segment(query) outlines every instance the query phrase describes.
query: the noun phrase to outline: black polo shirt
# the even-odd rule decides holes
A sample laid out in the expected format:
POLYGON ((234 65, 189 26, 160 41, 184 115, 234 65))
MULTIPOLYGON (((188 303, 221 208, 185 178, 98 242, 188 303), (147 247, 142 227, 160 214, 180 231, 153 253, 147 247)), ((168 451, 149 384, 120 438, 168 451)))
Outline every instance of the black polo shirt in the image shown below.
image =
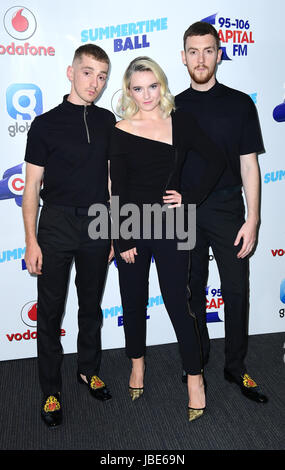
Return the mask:
POLYGON ((109 111, 92 104, 88 106, 75 105, 67 101, 67 94, 60 105, 45 113, 35 118, 28 133, 25 161, 40 166, 44 167, 43 187, 40 193, 41 198, 47 203, 77 207, 88 207, 94 203, 106 203, 109 198, 108 187, 108 144, 111 130, 116 121, 114 115, 109 111))
MULTIPOLYGON (((259 153, 264 151, 262 137, 256 108, 252 100, 248 95, 244 93, 221 84, 216 81, 215 85, 209 91, 197 91, 191 87, 176 96, 175 101, 176 107, 189 112, 195 117, 201 127, 221 150, 225 156, 227 161, 227 167, 215 187, 215 190, 243 184, 242 183, 240 169, 240 156, 252 153, 259 153)), ((197 184, 197 180, 202 174, 203 163, 197 154, 191 152, 188 156, 183 170, 182 177, 183 187, 187 188, 190 184, 197 184)))

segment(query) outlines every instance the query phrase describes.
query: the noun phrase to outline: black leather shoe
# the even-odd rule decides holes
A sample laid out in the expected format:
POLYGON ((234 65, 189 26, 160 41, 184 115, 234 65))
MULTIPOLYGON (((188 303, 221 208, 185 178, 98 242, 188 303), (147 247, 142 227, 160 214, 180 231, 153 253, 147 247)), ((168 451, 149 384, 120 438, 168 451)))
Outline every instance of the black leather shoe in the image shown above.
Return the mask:
POLYGON ((224 376, 227 381, 232 382, 233 382, 239 385, 242 393, 248 398, 258 403, 266 403, 268 402, 268 398, 261 392, 260 388, 252 378, 246 373, 245 373, 241 376, 239 380, 232 376, 228 371, 224 370, 224 376))
POLYGON ((48 427, 56 427, 60 425, 62 421, 62 411, 60 399, 60 395, 61 394, 57 393, 53 395, 46 395, 42 403, 41 412, 41 416, 43 420, 48 427))
POLYGON ((77 378, 79 383, 82 384, 86 385, 89 389, 90 392, 93 397, 101 401, 106 401, 112 398, 112 396, 107 388, 105 384, 99 377, 94 375, 92 376, 86 376, 87 382, 86 382, 82 378, 79 372, 77 372, 77 378))

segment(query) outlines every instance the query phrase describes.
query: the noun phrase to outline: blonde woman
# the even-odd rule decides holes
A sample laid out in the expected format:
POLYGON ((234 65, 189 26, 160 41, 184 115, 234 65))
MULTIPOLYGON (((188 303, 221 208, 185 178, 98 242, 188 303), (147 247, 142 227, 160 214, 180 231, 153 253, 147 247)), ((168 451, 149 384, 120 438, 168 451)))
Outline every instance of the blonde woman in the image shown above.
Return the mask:
MULTIPOLYGON (((183 366, 188 375, 188 420, 192 421, 203 415, 206 405, 205 390, 203 376, 203 361, 195 316, 190 310, 188 299, 189 250, 179 250, 177 246, 177 235, 170 239, 167 235, 167 217, 162 217, 162 236, 155 237, 155 227, 151 227, 151 236, 144 237, 143 208, 148 204, 169 205, 169 211, 174 211, 183 204, 199 204, 209 192, 223 171, 224 163, 219 152, 202 132, 192 117, 174 109, 174 99, 168 88, 166 76, 160 66, 149 57, 138 57, 129 64, 123 78, 122 95, 118 111, 123 119, 116 124, 111 137, 110 168, 112 187, 112 196, 119 196, 120 211, 125 204, 134 203, 141 211, 139 236, 128 238, 122 235, 114 242, 119 274, 120 289, 122 301, 127 355, 132 361, 132 369, 129 381, 129 392, 133 401, 143 395, 144 383, 146 344, 146 312, 148 300, 148 279, 152 255, 155 260, 162 296, 177 337, 183 366), (180 193, 180 174, 186 151, 191 148, 198 152, 206 163, 203 178, 203 186, 198 186, 186 194, 180 193), (216 158, 209 158, 214 153, 216 158)), ((126 218, 121 215, 119 219, 121 228, 126 218)))

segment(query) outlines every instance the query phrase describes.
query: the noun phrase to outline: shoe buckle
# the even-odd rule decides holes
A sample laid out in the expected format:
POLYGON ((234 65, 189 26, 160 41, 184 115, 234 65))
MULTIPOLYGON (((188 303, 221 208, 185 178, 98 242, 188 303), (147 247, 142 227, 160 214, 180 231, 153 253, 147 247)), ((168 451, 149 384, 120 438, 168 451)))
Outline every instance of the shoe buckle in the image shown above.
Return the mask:
POLYGON ((91 377, 90 386, 91 388, 97 390, 95 389, 99 389, 105 387, 105 385, 103 381, 97 376, 93 376, 91 377))
POLYGON ((44 407, 44 411, 47 412, 53 412, 60 409, 60 404, 58 400, 53 396, 49 396, 47 399, 44 407))
POLYGON ((257 385, 255 381, 247 374, 244 374, 243 379, 243 385, 247 388, 253 388, 257 387, 257 385))

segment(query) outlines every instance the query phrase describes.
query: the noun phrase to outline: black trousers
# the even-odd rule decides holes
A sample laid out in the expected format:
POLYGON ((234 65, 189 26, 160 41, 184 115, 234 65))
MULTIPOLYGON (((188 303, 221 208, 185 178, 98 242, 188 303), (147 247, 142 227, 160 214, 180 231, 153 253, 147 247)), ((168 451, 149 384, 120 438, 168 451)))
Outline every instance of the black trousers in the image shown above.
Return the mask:
POLYGON ((190 306, 197 318, 202 341, 205 364, 209 359, 210 343, 206 320, 206 296, 205 292, 208 278, 209 246, 211 246, 217 265, 221 282, 221 291, 224 302, 225 332, 225 368, 238 379, 246 370, 244 362, 247 350, 248 297, 248 258, 238 259, 237 254, 241 248, 242 242, 235 248, 234 242, 238 232, 244 222, 244 205, 240 188, 234 188, 230 190, 224 190, 213 192, 197 210, 197 222, 196 245, 191 252, 190 286, 191 294, 190 306))
POLYGON ((189 261, 189 251, 177 250, 177 241, 172 239, 152 240, 139 239, 136 244, 138 254, 135 258, 135 264, 128 264, 122 259, 115 245, 115 251, 119 274, 119 280, 123 311, 123 316, 126 345, 126 353, 129 358, 138 358, 146 354, 146 318, 148 299, 149 272, 152 254, 155 260, 162 297, 177 337, 184 370, 188 373, 194 375, 200 374, 203 367, 201 348, 196 319, 189 306, 189 288, 188 283, 189 261))
POLYGON ((88 226, 92 218, 86 215, 80 216, 67 212, 60 208, 44 206, 40 216, 38 234, 38 241, 43 254, 43 261, 42 274, 38 276, 37 347, 40 385, 45 395, 61 391, 62 385, 61 375, 62 349, 60 338, 61 323, 64 310, 71 266, 73 261, 75 262, 76 274, 75 280, 78 298, 78 336, 77 347, 79 372, 85 375, 98 375, 101 358, 101 337, 102 311, 100 305, 107 271, 110 240, 91 240, 88 235, 88 226))

